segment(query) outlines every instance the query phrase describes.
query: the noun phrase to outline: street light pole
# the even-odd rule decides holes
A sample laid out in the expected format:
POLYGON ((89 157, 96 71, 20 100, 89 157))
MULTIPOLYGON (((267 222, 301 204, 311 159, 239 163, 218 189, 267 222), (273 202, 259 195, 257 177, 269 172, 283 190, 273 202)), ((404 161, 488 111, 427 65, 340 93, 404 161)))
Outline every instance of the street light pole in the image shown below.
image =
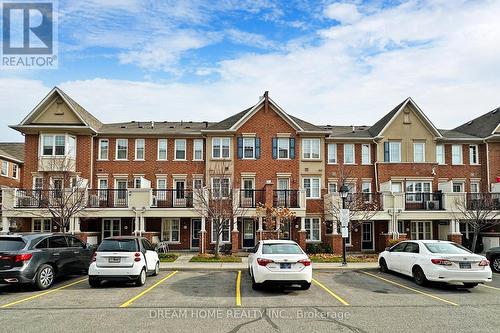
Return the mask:
MULTIPOLYGON (((342 266, 347 266, 346 255, 346 241, 344 237, 342 237, 342 266)), ((342 206, 344 210, 346 208, 345 203, 346 198, 343 195, 342 198, 342 206)))

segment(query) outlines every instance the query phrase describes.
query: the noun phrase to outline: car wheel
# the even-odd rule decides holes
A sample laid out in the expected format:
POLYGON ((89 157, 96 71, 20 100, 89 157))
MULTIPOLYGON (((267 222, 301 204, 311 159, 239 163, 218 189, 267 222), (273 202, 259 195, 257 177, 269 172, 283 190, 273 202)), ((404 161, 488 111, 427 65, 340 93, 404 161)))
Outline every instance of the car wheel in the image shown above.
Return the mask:
POLYGON ((382 273, 388 273, 389 271, 388 266, 387 268, 387 264, 384 258, 381 258, 379 264, 379 268, 382 273))
POLYGON ((302 283, 300 287, 301 290, 308 290, 310 288, 311 284, 312 283, 309 283, 305 282, 307 283, 302 283))
POLYGON ((262 284, 260 283, 256 283, 254 278, 252 275, 252 289, 254 290, 258 290, 262 288, 262 284))
POLYGON ((464 287, 467 288, 473 288, 477 286, 478 286, 479 283, 463 283, 464 287))
POLYGON ((158 275, 160 270, 160 266, 158 265, 160 265, 159 260, 156 264, 155 269, 153 275, 153 276, 157 276, 158 275))
POLYGON ((55 275, 54 269, 51 265, 45 264, 38 269, 35 279, 35 286, 40 290, 44 290, 50 288, 54 281, 55 275))
POLYGON ((146 280, 146 270, 143 268, 136 281, 136 286, 143 286, 145 284, 146 280))
POLYGON ((95 288, 100 286, 101 282, 99 279, 91 277, 89 277, 89 282, 88 280, 90 287, 95 288))
POLYGON ((419 267, 415 267, 413 270, 413 276, 416 283, 416 284, 421 286, 426 284, 427 283, 427 279, 423 270, 419 267))
POLYGON ((498 273, 500 273, 500 257, 494 257, 491 262, 491 266, 492 270, 498 273))

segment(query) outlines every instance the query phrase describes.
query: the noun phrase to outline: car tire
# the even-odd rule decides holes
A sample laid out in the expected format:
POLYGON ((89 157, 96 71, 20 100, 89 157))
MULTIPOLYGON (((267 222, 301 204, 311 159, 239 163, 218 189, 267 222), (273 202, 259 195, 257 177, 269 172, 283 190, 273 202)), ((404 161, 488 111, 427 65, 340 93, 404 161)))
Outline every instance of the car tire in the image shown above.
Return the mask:
POLYGON ((159 274, 160 268, 160 263, 159 260, 156 264, 155 269, 152 275, 153 276, 157 276, 159 274))
POLYGON ((417 285, 422 286, 426 284, 427 282, 428 281, 422 268, 417 266, 418 267, 413 268, 413 277, 417 285))
POLYGON ((262 288, 262 284, 260 283, 256 283, 254 278, 252 275, 252 289, 255 290, 260 290, 262 288))
POLYGON ((498 257, 494 257, 491 259, 491 263, 490 265, 492 270, 497 273, 500 273, 500 256, 496 256, 498 257))
POLYGON ((383 273, 388 273, 389 271, 388 266, 387 268, 387 264, 384 258, 381 258, 379 264, 379 270, 383 273))
POLYGON ((309 283, 305 282, 307 283, 303 283, 300 285, 300 289, 303 290, 308 290, 310 288, 311 284, 312 283, 309 283))
POLYGON ((95 288, 99 287, 101 285, 101 281, 98 279, 93 277, 89 277, 89 280, 88 280, 90 287, 95 288))
POLYGON ((136 286, 143 286, 145 284, 146 280, 146 272, 145 268, 143 268, 140 273, 135 282, 136 286))
POLYGON ((34 284, 36 288, 40 290, 44 290, 49 289, 52 285, 54 281, 55 277, 55 272, 53 266, 46 264, 42 264, 39 268, 35 276, 35 279, 34 284))
POLYGON ((478 286, 479 283, 463 283, 464 287, 465 288, 469 289, 478 286))

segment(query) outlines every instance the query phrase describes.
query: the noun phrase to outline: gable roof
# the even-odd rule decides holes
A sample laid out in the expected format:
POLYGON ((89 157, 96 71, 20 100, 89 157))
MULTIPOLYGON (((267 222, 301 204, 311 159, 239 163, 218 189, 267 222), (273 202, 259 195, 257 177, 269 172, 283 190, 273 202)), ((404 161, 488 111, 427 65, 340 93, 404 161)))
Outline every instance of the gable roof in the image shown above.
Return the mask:
POLYGON ((24 148, 25 144, 21 142, 3 142, 1 143, 0 144, 0 157, 3 157, 12 160, 16 162, 23 163, 24 161, 24 148))
POLYGON ((491 135, 495 134, 495 131, 500 124, 500 107, 499 107, 480 116, 472 120, 453 129, 455 131, 478 137, 485 138, 491 135))
POLYGON ((250 107, 219 122, 213 124, 206 129, 209 130, 218 130, 216 131, 223 130, 228 130, 237 122, 242 118, 248 113, 248 111, 252 109, 252 107, 250 107))
POLYGON ((433 134, 438 137, 442 137, 441 133, 427 117, 425 114, 412 99, 413 98, 409 97, 399 104, 393 109, 378 121, 374 125, 370 127, 369 131, 374 137, 381 136, 385 130, 402 110, 409 104, 412 105, 417 113, 428 126, 431 131, 435 133, 433 134))

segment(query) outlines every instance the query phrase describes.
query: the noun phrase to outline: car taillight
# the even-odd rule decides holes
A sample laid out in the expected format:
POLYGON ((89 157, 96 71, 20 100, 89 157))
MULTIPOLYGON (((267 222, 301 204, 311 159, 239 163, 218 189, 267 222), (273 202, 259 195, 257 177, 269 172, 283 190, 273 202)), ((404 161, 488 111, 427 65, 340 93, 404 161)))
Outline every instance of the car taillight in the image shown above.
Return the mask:
POLYGON ((141 254, 139 253, 135 253, 135 260, 134 258, 135 262, 137 262, 141 261, 141 256, 140 258, 141 254))
POLYGON ((97 253, 95 251, 94 254, 92 256, 91 261, 93 262, 97 261, 96 260, 97 253))
POLYGON ((480 261, 479 266, 488 266, 490 263, 488 260, 484 259, 480 261))
POLYGON ((301 263, 305 266, 310 266, 311 264, 311 260, 309 259, 300 259, 302 260, 298 260, 297 263, 301 263))
POLYGON ((431 259, 431 262, 434 264, 438 265, 451 266, 452 264, 452 262, 450 260, 446 259, 431 259))
POLYGON ((14 261, 17 262, 22 262, 30 260, 32 258, 32 254, 30 253, 26 254, 22 254, 16 255, 14 257, 14 261))
POLYGON ((265 266, 270 263, 273 263, 273 260, 263 258, 259 258, 258 257, 257 262, 260 266, 265 266))

